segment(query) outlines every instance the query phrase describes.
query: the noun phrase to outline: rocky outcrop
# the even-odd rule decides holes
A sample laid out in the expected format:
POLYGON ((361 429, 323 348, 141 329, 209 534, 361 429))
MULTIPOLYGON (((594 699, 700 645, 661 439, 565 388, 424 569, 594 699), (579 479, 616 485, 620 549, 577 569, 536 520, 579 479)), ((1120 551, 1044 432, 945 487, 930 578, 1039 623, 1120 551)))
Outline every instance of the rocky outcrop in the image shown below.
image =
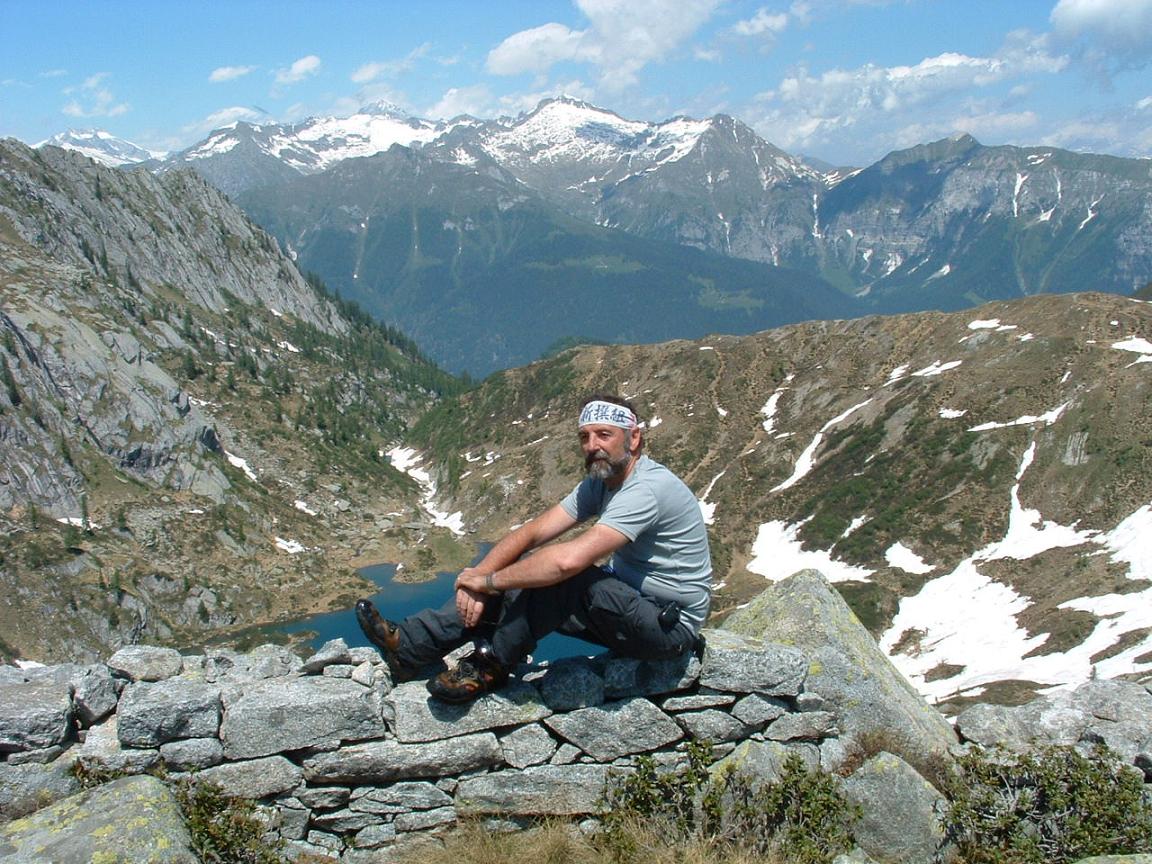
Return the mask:
MULTIPOLYGON (((489 819, 508 828, 539 817, 593 818, 603 812, 606 783, 632 770, 641 755, 668 769, 686 761, 685 744, 693 739, 710 741, 719 760, 761 782, 773 782, 791 753, 812 769, 837 773, 845 795, 862 807, 855 860, 927 864, 942 850, 941 794, 909 760, 916 747, 944 760, 961 745, 946 722, 927 723, 928 708, 906 699, 885 659, 859 639, 833 656, 812 645, 784 645, 730 630, 708 630, 704 654, 655 663, 602 655, 519 667, 509 687, 464 706, 431 700, 420 680, 394 686, 376 651, 335 640, 305 661, 273 645, 243 655, 225 651, 182 656, 169 649, 136 645, 93 667, 0 668, 0 808, 9 823, 0 827, 0 861, 18 861, 43 835, 60 808, 92 818, 97 795, 118 796, 135 787, 108 786, 80 793, 76 778, 113 774, 138 775, 161 768, 169 778, 214 783, 230 795, 253 801, 271 840, 284 841, 292 855, 315 854, 352 862, 384 860, 465 818, 489 819), (852 690, 831 677, 833 660, 873 687, 852 690), (875 705, 887 699, 885 738, 876 733, 875 705), (887 751, 887 742, 904 743, 903 754, 887 751)), ((1081 720, 1052 736, 1049 710, 1032 706, 997 710, 995 724, 981 723, 981 709, 971 708, 958 724, 978 740, 1010 727, 1018 741, 1058 740, 1085 746, 1103 739, 1149 776, 1150 694, 1144 685, 1097 680, 1054 700, 1081 720)), ((839 616, 826 638, 851 643, 856 622, 836 611, 818 574, 807 573, 775 586, 757 608, 776 608, 773 629, 785 636, 794 622, 839 616)), ((163 812, 163 796, 152 787, 139 793, 163 812)), ((85 822, 76 832, 100 831, 85 822)))
POLYGON ((8 864, 37 864, 43 862, 147 861, 153 864, 199 864, 199 859, 192 850, 190 837, 174 795, 164 783, 151 776, 141 775, 122 778, 73 796, 5 826, 0 837, 0 860, 8 864))
POLYGON ((793 646, 808 659, 806 686, 825 699, 830 710, 838 716, 841 728, 841 741, 850 747, 869 743, 869 749, 880 747, 921 766, 947 751, 955 741, 955 733, 941 714, 929 706, 881 650, 838 592, 816 570, 803 570, 764 593, 726 619, 725 630, 793 646))
POLYGON ((960 713, 956 719, 956 728, 964 739, 983 746, 1000 746, 1019 753, 1044 745, 1090 745, 1096 743, 1105 745, 1152 776, 1152 694, 1147 686, 1133 682, 1092 680, 1071 691, 1061 691, 1040 697, 1025 705, 1013 707, 989 704, 977 704, 960 713))

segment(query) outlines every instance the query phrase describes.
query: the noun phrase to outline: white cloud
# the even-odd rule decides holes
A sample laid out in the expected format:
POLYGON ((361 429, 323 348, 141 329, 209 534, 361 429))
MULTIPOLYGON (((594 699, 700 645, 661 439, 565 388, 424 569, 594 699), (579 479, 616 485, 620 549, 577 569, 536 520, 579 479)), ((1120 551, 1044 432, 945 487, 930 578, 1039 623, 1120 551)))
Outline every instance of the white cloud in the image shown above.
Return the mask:
MULTIPOLYGON (((351 79, 354 83, 363 84, 370 83, 384 77, 392 77, 411 70, 415 67, 417 61, 428 56, 431 49, 431 43, 424 43, 411 51, 404 57, 396 60, 384 61, 375 61, 363 64, 352 73, 351 79)), ((438 60, 444 65, 449 65, 454 61, 448 60, 438 60)))
POLYGON ((733 30, 737 35, 746 36, 759 36, 766 33, 773 34, 778 34, 787 28, 789 21, 788 13, 773 13, 763 6, 755 14, 751 19, 743 20, 734 25, 733 30))
POLYGON ((859 153, 859 140, 872 141, 875 159, 887 151, 960 132, 983 133, 997 139, 1004 130, 1025 130, 1037 122, 1032 112, 1005 109, 1014 86, 1033 75, 1057 73, 1067 65, 1067 58, 1050 53, 1046 39, 1022 31, 1009 34, 1000 52, 988 58, 949 52, 926 58, 915 64, 885 67, 870 64, 853 69, 832 69, 816 75, 802 67, 791 71, 773 90, 759 94, 747 117, 761 135, 784 149, 816 154, 835 159, 837 149, 859 153))
POLYGON ((512 34, 489 53, 486 65, 489 72, 498 75, 513 75, 525 72, 542 73, 558 63, 570 61, 596 62, 599 56, 589 31, 576 31, 557 23, 551 23, 512 34))
POLYGON ((665 58, 697 30, 714 12, 721 0, 576 0, 579 9, 590 22, 587 30, 575 30, 558 23, 549 23, 511 35, 488 54, 487 71, 501 76, 530 72, 541 76, 557 64, 571 62, 592 64, 599 70, 600 84, 613 91, 635 83, 637 73, 647 65, 665 58))
POLYGON ((290 84, 297 83, 317 73, 321 65, 321 59, 315 55, 308 55, 293 62, 290 67, 278 70, 275 76, 276 84, 290 84))
POLYGON ((452 88, 445 92, 437 102, 426 111, 425 116, 448 119, 464 114, 475 116, 483 116, 489 112, 493 103, 492 94, 486 86, 481 84, 469 87, 459 88, 452 88))
POLYGON ((214 130, 229 126, 239 121, 258 122, 264 115, 256 109, 242 106, 234 106, 219 110, 194 123, 182 127, 182 131, 187 138, 201 139, 214 130))
POLYGON ((1152 0, 1059 0, 1050 16, 1054 40, 1067 46, 1081 67, 1106 88, 1110 88, 1113 78, 1123 72, 1142 68, 1152 61, 1152 0))
POLYGON ((214 69, 209 76, 209 81, 213 83, 221 83, 237 79, 246 76, 257 68, 256 66, 225 66, 214 69))
POLYGON ((62 108, 63 113, 71 117, 82 118, 116 117, 127 113, 129 107, 127 103, 118 101, 111 91, 103 85, 109 74, 101 72, 89 77, 77 88, 67 88, 64 93, 73 97, 62 108))
POLYGON ((1049 17, 1056 34, 1066 38, 1082 38, 1090 41, 1103 50, 1134 52, 1146 56, 1152 56, 1152 0, 1059 0, 1049 17))

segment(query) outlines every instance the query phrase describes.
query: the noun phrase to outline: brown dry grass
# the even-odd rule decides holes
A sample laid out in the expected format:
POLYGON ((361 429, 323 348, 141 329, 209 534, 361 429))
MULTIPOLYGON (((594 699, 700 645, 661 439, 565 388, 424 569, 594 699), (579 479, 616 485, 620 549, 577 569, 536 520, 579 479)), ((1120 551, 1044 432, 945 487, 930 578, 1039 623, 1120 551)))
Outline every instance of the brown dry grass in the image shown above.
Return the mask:
POLYGON ((750 855, 730 848, 719 848, 702 842, 670 844, 667 839, 639 822, 629 827, 625 842, 608 845, 582 835, 575 824, 559 820, 544 823, 533 829, 506 833, 491 831, 479 822, 467 822, 443 837, 443 847, 423 846, 398 860, 403 864, 787 864, 781 859, 750 855))

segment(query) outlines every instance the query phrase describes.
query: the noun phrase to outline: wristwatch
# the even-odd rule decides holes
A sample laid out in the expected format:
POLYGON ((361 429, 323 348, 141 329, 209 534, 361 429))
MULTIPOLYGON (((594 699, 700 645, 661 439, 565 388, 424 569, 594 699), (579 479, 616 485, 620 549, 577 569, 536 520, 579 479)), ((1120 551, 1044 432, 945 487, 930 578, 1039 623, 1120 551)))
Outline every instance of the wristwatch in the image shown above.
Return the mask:
POLYGON ((485 588, 488 593, 493 594, 502 594, 503 592, 495 587, 494 582, 494 572, 488 572, 485 576, 485 588))

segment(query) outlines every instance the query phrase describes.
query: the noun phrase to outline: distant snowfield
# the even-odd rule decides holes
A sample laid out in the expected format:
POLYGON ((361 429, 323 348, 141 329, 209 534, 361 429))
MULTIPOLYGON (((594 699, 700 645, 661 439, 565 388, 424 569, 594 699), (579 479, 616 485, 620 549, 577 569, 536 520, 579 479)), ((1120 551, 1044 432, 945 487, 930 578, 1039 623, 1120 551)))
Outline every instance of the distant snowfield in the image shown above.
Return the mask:
POLYGON ((458 536, 462 536, 464 532, 463 514, 458 511, 450 514, 437 508, 435 504, 437 489, 435 482, 427 470, 419 466, 421 459, 420 454, 413 448, 394 447, 386 453, 393 467, 413 478, 423 491, 421 505, 432 518, 434 525, 447 528, 458 536))
MULTIPOLYGON (((958 695, 979 695, 990 682, 1022 679, 1055 688, 1073 687, 1095 675, 1104 678, 1152 670, 1152 639, 1146 639, 1095 663, 1091 658, 1113 647, 1124 634, 1152 626, 1152 590, 1073 599, 1060 607, 1087 611, 1101 618, 1085 641, 1065 652, 1026 657, 1047 642, 1047 632, 1029 636, 1015 618, 1032 604, 1030 599, 981 572, 982 565, 993 561, 1030 559, 1048 550, 1089 545, 1113 562, 1128 566, 1128 579, 1152 581, 1152 502, 1139 508, 1108 533, 1055 523, 1020 501, 1020 482, 1036 456, 1035 440, 1021 458, 1009 499, 1009 524, 1004 537, 967 557, 947 573, 928 581, 918 594, 903 599, 890 628, 880 637, 880 646, 928 700, 939 701, 958 695), (925 680, 929 672, 949 665, 961 670, 951 677, 925 680)), ((805 567, 817 569, 831 582, 870 581, 873 571, 837 560, 827 550, 805 549, 797 536, 803 525, 772 521, 759 526, 747 570, 778 581, 805 567)), ((973 426, 967 431, 978 434, 1015 426, 1049 427, 1059 422, 1070 403, 1066 402, 1043 413, 973 426)), ((800 482, 813 466, 822 434, 866 404, 861 402, 824 425, 798 459, 791 477, 776 487, 779 491, 800 482)), ((916 574, 929 574, 936 568, 899 541, 885 552, 889 565, 916 574)), ((1137 336, 1110 344, 1113 349, 1141 354, 1139 362, 1152 362, 1152 342, 1137 336)), ((774 431, 781 387, 761 410, 765 431, 774 431)), ((1018 329, 996 319, 971 321, 968 329, 1004 332, 1018 329)), ((936 362, 912 374, 920 377, 952 372, 960 362, 936 362)), ((909 377, 909 365, 893 369, 884 387, 909 377)), ((942 418, 960 418, 968 409, 950 407, 939 411, 942 418)), ((869 519, 863 513, 843 532, 845 537, 869 519)))

